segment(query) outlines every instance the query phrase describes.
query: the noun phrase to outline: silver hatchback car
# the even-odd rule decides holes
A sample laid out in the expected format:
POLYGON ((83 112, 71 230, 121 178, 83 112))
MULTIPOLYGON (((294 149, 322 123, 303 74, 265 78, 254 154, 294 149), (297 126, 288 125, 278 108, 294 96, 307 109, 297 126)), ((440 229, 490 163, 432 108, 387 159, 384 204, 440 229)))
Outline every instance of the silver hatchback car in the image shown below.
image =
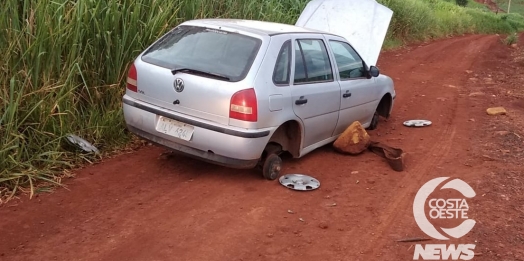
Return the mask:
POLYGON ((218 19, 204 19, 184 22, 166 34, 139 55, 129 70, 126 93, 123 99, 123 109, 127 126, 131 132, 152 142, 203 160, 234 168, 249 168, 260 167, 265 178, 272 180, 278 178, 282 162, 279 154, 286 152, 298 159, 317 148, 332 142, 353 122, 358 121, 366 128, 373 129, 377 127, 379 116, 389 117, 395 98, 394 83, 389 77, 379 74, 378 68, 366 64, 359 54, 345 38, 331 33, 290 25, 257 21, 218 19))

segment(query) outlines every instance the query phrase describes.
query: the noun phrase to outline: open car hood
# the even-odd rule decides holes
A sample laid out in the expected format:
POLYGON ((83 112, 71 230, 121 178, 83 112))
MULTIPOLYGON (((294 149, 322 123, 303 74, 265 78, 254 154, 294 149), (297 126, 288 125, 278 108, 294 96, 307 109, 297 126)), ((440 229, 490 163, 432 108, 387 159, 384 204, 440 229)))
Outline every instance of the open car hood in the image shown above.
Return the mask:
POLYGON ((393 13, 390 9, 378 3, 374 0, 312 0, 306 6, 295 25, 301 27, 324 31, 341 36, 347 39, 352 46, 356 49, 368 66, 376 65, 393 13))

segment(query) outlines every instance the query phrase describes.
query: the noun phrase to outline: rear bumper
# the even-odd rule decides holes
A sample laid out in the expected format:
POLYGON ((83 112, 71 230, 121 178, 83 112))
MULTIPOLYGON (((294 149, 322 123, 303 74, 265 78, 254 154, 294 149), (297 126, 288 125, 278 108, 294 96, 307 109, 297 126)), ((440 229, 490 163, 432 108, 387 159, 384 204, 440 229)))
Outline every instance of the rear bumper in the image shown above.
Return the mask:
POLYGON ((205 161, 224 166, 235 168, 251 168, 255 166, 259 160, 271 134, 275 129, 271 128, 258 130, 248 130, 236 128, 232 128, 189 116, 184 115, 150 104, 137 100, 125 95, 123 101, 123 107, 124 115, 127 126, 130 131, 138 136, 174 151, 205 161), (193 135, 190 141, 182 140, 160 132, 156 131, 156 126, 160 116, 169 118, 192 125, 194 129, 193 135))
POLYGON ((132 126, 128 125, 127 127, 131 132, 140 137, 151 142, 166 148, 190 157, 195 158, 207 162, 231 168, 246 169, 254 168, 258 162, 258 159, 248 160, 244 160, 231 158, 224 156, 218 155, 207 151, 203 151, 176 143, 166 139, 164 139, 146 132, 132 126))

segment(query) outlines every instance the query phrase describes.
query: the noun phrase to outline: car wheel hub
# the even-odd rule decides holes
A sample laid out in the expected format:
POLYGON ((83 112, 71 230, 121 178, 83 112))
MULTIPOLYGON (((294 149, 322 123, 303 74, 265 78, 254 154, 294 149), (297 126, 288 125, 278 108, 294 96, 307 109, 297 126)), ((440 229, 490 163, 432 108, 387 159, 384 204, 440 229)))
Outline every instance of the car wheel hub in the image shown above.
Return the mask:
POLYGON ((424 127, 429 126, 433 123, 431 121, 425 120, 407 120, 409 121, 405 121, 403 124, 408 127, 424 127))
POLYGON ((320 185, 320 182, 316 179, 312 177, 306 175, 298 174, 289 174, 282 176, 279 180, 282 185, 290 189, 304 191, 308 191, 317 189, 320 185))

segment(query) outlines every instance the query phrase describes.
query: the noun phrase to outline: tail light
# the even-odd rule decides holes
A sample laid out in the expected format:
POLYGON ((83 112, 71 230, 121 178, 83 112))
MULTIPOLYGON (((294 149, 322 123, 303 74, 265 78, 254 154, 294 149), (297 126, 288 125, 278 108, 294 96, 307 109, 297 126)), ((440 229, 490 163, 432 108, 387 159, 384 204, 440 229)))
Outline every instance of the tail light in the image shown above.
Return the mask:
POLYGON ((129 91, 137 92, 137 73, 136 68, 134 64, 132 64, 129 70, 127 80, 127 89, 131 90, 129 91))
POLYGON ((237 92, 232 96, 230 104, 230 112, 229 114, 230 118, 245 121, 256 122, 258 117, 257 106, 257 100, 255 90, 251 88, 237 92))

